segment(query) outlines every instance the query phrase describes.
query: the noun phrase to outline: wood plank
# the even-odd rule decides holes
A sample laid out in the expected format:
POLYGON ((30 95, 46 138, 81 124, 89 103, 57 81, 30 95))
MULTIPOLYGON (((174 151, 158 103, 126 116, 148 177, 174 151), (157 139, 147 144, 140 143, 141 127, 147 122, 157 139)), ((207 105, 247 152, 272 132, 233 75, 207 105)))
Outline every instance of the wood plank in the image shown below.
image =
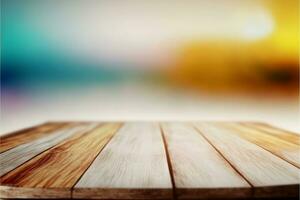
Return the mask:
POLYGON ((0 176, 1 176, 14 169, 39 154, 55 145, 69 137, 81 131, 85 131, 89 130, 97 125, 98 124, 80 124, 77 126, 73 127, 56 131, 53 133, 47 136, 18 146, 14 148, 4 152, 0 154, 0 163, 1 167, 0 172, 0 176))
POLYGON ((242 122, 241 124, 245 126, 247 126, 267 133, 271 135, 279 138, 297 145, 300 145, 300 136, 299 134, 288 131, 278 128, 272 126, 264 123, 248 123, 242 122))
POLYGON ((60 188, 54 188, 50 190, 49 189, 41 188, 32 188, 16 187, 0 185, 0 199, 66 199, 71 198, 70 192, 60 188))
POLYGON ((63 127, 69 125, 68 123, 47 123, 37 126, 25 129, 19 131, 4 135, 0 137, 0 153, 4 152, 17 146, 31 141, 42 137, 48 135, 48 134, 53 132, 53 131, 63 127))
POLYGON ((29 136, 34 128, 4 136, 13 143, 12 137, 19 138, 16 146, 6 150, 0 154, 0 168, 5 167, 18 166, 6 171, 0 179, 0 198, 69 198, 154 199, 174 199, 249 198, 273 198, 299 198, 300 170, 296 167, 299 161, 296 155, 300 156, 299 145, 292 142, 292 137, 284 132, 279 131, 273 134, 244 122, 232 123, 195 123, 195 127, 190 123, 163 123, 161 129, 158 123, 129 123, 118 131, 114 123, 101 124, 61 122, 57 123, 46 123, 50 126, 57 124, 74 124, 47 133, 47 127, 39 133, 29 136), (67 136, 64 133, 81 126, 82 127, 67 136), (176 189, 172 191, 172 181, 176 189), (84 186, 79 186, 81 180, 84 186), (113 133, 116 133, 116 137, 112 137, 113 133), (60 135, 65 135, 63 140, 60 135), (26 147, 29 142, 31 146, 26 147))
POLYGON ((178 199, 189 199, 224 198, 224 196, 234 198, 251 197, 251 186, 247 183, 243 177, 239 175, 221 155, 215 150, 213 146, 206 141, 189 123, 163 123, 162 127, 165 137, 173 171, 174 181, 175 179, 176 193, 178 199))
POLYGON ((241 138, 230 131, 223 129, 212 123, 195 123, 195 125, 201 134, 209 140, 238 171, 254 186, 254 191, 253 193, 254 197, 299 197, 299 189, 297 189, 299 185, 299 169, 296 167, 278 157, 260 147, 248 141, 241 138), (276 186, 283 186, 281 187, 274 187, 276 186), (262 192, 267 191, 269 192, 262 192))
POLYGON ((162 138, 159 125, 155 123, 132 123, 125 124, 97 157, 90 167, 75 186, 73 192, 73 198, 92 198, 113 199, 117 198, 128 199, 168 199, 172 198, 172 185, 162 138))
POLYGON ((256 144, 261 147, 282 158, 283 159, 300 168, 300 146, 286 141, 281 139, 265 133, 249 127, 243 126, 239 124, 235 123, 220 123, 218 124, 224 128, 224 129, 228 128, 233 131, 231 132, 249 141, 256 144))
MULTIPOLYGON (((2 185, 9 185, 14 187, 12 188, 18 188, 18 199, 25 196, 28 198, 38 195, 43 198, 50 197, 43 192, 54 194, 50 191, 57 191, 59 198, 68 198, 71 194, 71 189, 90 165, 101 150, 119 128, 121 124, 119 123, 112 123, 98 126, 89 132, 84 131, 80 132, 41 154, 12 171, 1 178, 2 185), (21 188, 43 188, 40 194, 37 190, 32 192, 26 190, 23 192, 21 188), (55 190, 59 187, 59 191, 55 190)), ((12 197, 16 198, 15 193, 12 197)))

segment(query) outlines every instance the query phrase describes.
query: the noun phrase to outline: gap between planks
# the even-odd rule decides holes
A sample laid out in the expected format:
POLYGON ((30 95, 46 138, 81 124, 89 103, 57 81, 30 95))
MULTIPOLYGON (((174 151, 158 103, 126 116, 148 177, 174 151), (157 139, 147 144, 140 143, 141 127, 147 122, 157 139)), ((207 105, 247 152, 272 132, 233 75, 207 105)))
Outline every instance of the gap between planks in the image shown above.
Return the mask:
POLYGON ((300 146, 296 144, 283 140, 282 139, 275 136, 267 133, 263 131, 259 131, 253 128, 249 128, 249 127, 237 124, 228 123, 224 124, 225 123, 221 123, 217 125, 224 128, 224 129, 228 129, 232 131, 232 133, 262 148, 285 161, 298 168, 300 168, 300 146))
MULTIPOLYGON (((100 134, 101 138, 95 141, 93 140, 88 141, 93 142, 99 143, 99 147, 101 152, 103 145, 108 144, 106 141, 112 137, 109 135, 114 135, 120 127, 120 123, 115 123, 115 125, 107 123, 108 124, 95 124, 94 122, 95 126, 89 128, 83 131, 78 131, 75 135, 52 147, 51 150, 47 150, 43 152, 34 158, 34 162, 27 162, 23 165, 13 170, 17 170, 11 175, 17 175, 16 173, 24 171, 28 167, 40 162, 41 159, 45 158, 47 151, 50 156, 54 158, 58 156, 57 158, 60 159, 60 150, 62 154, 66 156, 68 155, 68 152, 74 151, 73 145, 80 145, 80 143, 84 142, 88 142, 87 139, 92 139, 98 134, 100 134), (74 144, 72 141, 82 138, 82 142, 81 141, 74 144), (68 145, 65 147, 69 147, 72 149, 65 149, 63 145, 68 145), (104 138, 110 136, 108 139, 104 138), (102 145, 101 143, 105 143, 102 145)), ((7 192, 13 191, 18 193, 19 197, 23 197, 27 195, 30 195, 26 189, 27 185, 32 183, 26 181, 27 179, 34 181, 34 177, 39 179, 36 180, 41 180, 35 183, 40 185, 40 187, 44 188, 43 193, 39 194, 46 194, 46 197, 50 198, 53 191, 59 192, 58 197, 63 198, 69 198, 71 195, 71 189, 74 184, 72 184, 73 178, 71 177, 75 173, 71 173, 71 175, 65 178, 67 179, 67 182, 61 182, 64 176, 57 177, 55 181, 51 183, 45 182, 50 179, 45 180, 41 177, 39 178, 35 176, 23 177, 26 179, 20 179, 21 183, 17 182, 13 186, 18 186, 18 184, 21 184, 20 187, 14 187, 10 188, 13 190, 7 190, 7 192), (23 195, 21 188, 25 188, 23 195), (56 188, 60 188, 62 190, 57 190, 56 188), (47 188, 45 184, 48 184, 47 188), (69 183, 71 184, 69 188, 69 183), (41 181, 43 180, 43 184, 41 181)), ((38 170, 37 173, 43 172, 43 170, 47 170, 44 165, 43 168, 39 167, 34 170, 38 170)), ((58 165, 54 163, 50 160, 49 163, 47 158, 45 165, 47 165, 52 162, 54 166, 58 165)), ((27 196, 32 199, 33 197, 38 195, 38 192, 34 191, 33 196, 27 196)), ((50 177, 57 176, 50 173, 50 177)), ((53 170, 53 166, 49 165, 50 169, 53 170)), ((60 174, 65 171, 62 169, 64 171, 59 171, 60 174)), ((91 124, 87 124, 88 126, 93 125, 91 124)), ((90 145, 94 145, 92 142, 90 145)), ((43 176, 43 173, 39 175, 43 176)), ((80 173, 81 176, 84 173, 80 173)), ((1 188, 4 190, 6 188, 1 188)), ((95 156, 93 159, 97 157, 95 156)), ((77 171, 82 169, 78 169, 77 171)), ((29 185, 31 188, 33 187, 29 185)), ((33 188, 35 188, 39 186, 37 186, 33 188)), ((3 177, 0 178, 3 179, 3 177)), ((14 181, 14 179, 11 180, 14 181)), ((97 151, 99 150, 94 150, 97 151)), ((26 173, 21 173, 24 174, 26 173)))
POLYGON ((129 122, 124 125, 112 139, 83 176, 73 189, 73 198, 98 198, 109 199, 114 198, 145 199, 172 199, 172 185, 165 150, 161 133, 158 123, 129 122))
POLYGON ((49 123, 44 123, 36 126, 25 128, 18 131, 16 131, 0 136, 0 154, 17 147, 21 145, 29 142, 33 139, 35 140, 40 138, 45 137, 60 129, 66 128, 71 126, 73 124, 69 123, 57 123, 47 122, 49 123))
POLYGON ((39 138, 27 143, 21 144, 0 154, 0 163, 2 167, 0 172, 1 178, 7 174, 38 156, 44 152, 50 149, 60 143, 64 141, 73 135, 78 131, 83 131, 85 125, 81 124, 76 125, 63 128, 61 127, 54 130, 47 136, 39 138), (64 135, 61 134, 64 132, 64 135))
POLYGON ((192 124, 191 125, 210 145, 211 145, 221 156, 238 174, 251 186, 252 189, 253 187, 253 186, 249 180, 233 165, 222 153, 219 149, 216 148, 210 140, 208 140, 208 138, 199 130, 192 124))
POLYGON ((169 153, 168 148, 168 147, 164 133, 162 126, 162 125, 163 124, 159 123, 158 122, 162 138, 164 145, 167 161, 168 166, 171 180, 172 185, 173 199, 176 200, 177 200, 176 187, 175 181, 174 179, 172 163, 171 162, 169 153))
POLYGON ((77 184, 85 173, 95 161, 96 159, 107 145, 117 133, 122 127, 123 127, 124 123, 120 123, 120 126, 119 127, 115 132, 112 137, 110 137, 108 141, 106 143, 94 158, 93 160, 83 173, 81 175, 71 188, 71 199, 75 199, 73 197, 73 193, 75 185, 77 184))
POLYGON ((251 186, 243 179, 215 149, 188 123, 178 122, 167 122, 163 124, 163 128, 170 157, 173 174, 176 187, 176 195, 178 199, 185 199, 196 198, 200 199, 213 198, 221 198, 227 195, 236 198, 247 197, 251 197, 250 190, 251 186), (205 163, 201 163, 202 160, 205 163))
POLYGON ((228 130, 222 129, 212 123, 194 123, 194 125, 199 132, 206 136, 207 140, 210 140, 213 145, 218 149, 223 152, 228 161, 237 168, 241 170, 240 172, 253 184, 253 197, 257 198, 268 197, 299 196, 299 176, 297 176, 299 169, 289 163, 257 145, 247 140, 236 135, 228 130), (257 159, 263 159, 256 162, 249 162, 250 157, 254 161, 257 159), (238 153, 234 157, 228 150, 238 153), (255 171, 260 172, 261 175, 254 173, 255 171), (272 167, 269 165, 273 162, 272 167), (242 151, 244 155, 240 155, 242 151), (237 149, 231 147, 233 146, 237 148, 237 149))
MULTIPOLYGON (((173 199, 177 198, 176 191, 176 184, 174 180, 172 163, 171 163, 168 149, 168 145, 165 138, 164 131, 162 128, 160 122, 159 125, 162 139, 164 144, 164 149, 166 154, 168 167, 171 179, 172 185, 173 195, 173 199)), ((203 135, 199 129, 194 126, 193 127, 194 129, 218 152, 238 174, 242 175, 242 176, 252 187, 253 188, 252 184, 238 171, 235 166, 231 164, 228 159, 226 159, 224 155, 203 135)), ((73 198, 73 188, 76 184, 90 167, 94 162, 96 158, 97 158, 110 142, 112 139, 116 134, 120 128, 116 131, 116 132, 109 140, 104 146, 101 150, 95 157, 94 159, 84 172, 82 174, 71 189, 71 197, 69 198, 73 198)), ((262 188, 261 191, 264 192, 269 188, 262 188)), ((252 193, 251 197, 255 196, 252 193)))
POLYGON ((281 139, 288 142, 293 143, 297 145, 300 145, 300 135, 294 132, 285 130, 280 128, 271 126, 272 125, 261 123, 257 123, 253 122, 251 123, 241 122, 238 124, 252 128, 258 131, 260 131, 273 136, 281 139))

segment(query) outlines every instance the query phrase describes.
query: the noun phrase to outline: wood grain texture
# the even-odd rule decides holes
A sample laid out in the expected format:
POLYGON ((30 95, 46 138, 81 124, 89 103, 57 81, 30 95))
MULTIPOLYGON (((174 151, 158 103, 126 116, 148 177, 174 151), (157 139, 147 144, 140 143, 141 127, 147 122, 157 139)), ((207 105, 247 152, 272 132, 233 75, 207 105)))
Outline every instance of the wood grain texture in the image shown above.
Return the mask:
POLYGON ((275 137, 279 138, 297 145, 300 145, 300 136, 299 134, 288 131, 278 128, 272 126, 267 124, 261 123, 247 123, 243 122, 245 123, 239 123, 245 126, 253 128, 258 130, 259 131, 267 133, 275 137))
POLYGON ((1 164, 0 172, 0 176, 1 176, 14 169, 44 151, 48 149, 69 137, 81 131, 88 130, 89 130, 91 125, 81 124, 80 125, 73 127, 56 131, 53 133, 47 136, 18 146, 14 148, 4 152, 0 154, 0 166, 1 164))
POLYGON ((112 199, 117 198, 121 195, 123 199, 165 199, 172 198, 172 185, 162 138, 158 123, 133 123, 126 123, 102 151, 76 185, 73 191, 73 198, 95 198, 112 199))
POLYGON ((0 199, 70 199, 71 197, 71 193, 63 188, 53 188, 50 190, 47 188, 31 188, 17 187, 0 185, 0 199))
POLYGON ((29 142, 38 138, 40 138, 47 135, 55 130, 57 130, 66 126, 70 124, 68 123, 46 123, 41 125, 29 128, 2 136, 0 138, 0 153, 13 148, 19 145, 29 142))
POLYGON ((300 173, 298 155, 300 156, 298 142, 293 142, 297 135, 259 123, 247 122, 228 123, 214 122, 166 122, 162 123, 142 122, 132 122, 120 127, 121 123, 81 122, 52 122, 42 125, 3 136, 5 149, 0 155, 0 198, 65 198, 132 199, 195 199, 280 198, 299 199, 300 173))
MULTIPOLYGON (((52 190, 58 188, 65 194, 67 190, 71 194, 71 189, 93 161, 98 154, 113 135, 117 131, 121 124, 117 123, 113 123, 111 124, 105 124, 96 127, 92 125, 92 129, 79 132, 75 135, 50 149, 44 152, 1 178, 1 183, 4 185, 11 185, 15 187, 19 187, 19 192, 22 192, 20 188, 42 188, 52 190)), ((29 194, 27 191, 27 197, 29 194)))
POLYGON ((293 143, 288 142, 284 140, 265 133, 249 127, 243 126, 239 124, 233 123, 219 123, 220 126, 225 129, 228 128, 235 134, 265 149, 278 156, 296 166, 300 169, 300 146, 293 143))
POLYGON ((221 155, 196 131, 194 127, 187 123, 178 123, 162 123, 163 130, 166 140, 168 151, 170 157, 176 189, 176 194, 179 199, 188 199, 195 198, 199 199, 208 198, 219 198, 224 197, 225 194, 235 198, 250 197, 251 195, 251 186, 247 183, 243 177, 239 175, 221 155))
POLYGON ((195 125, 201 134, 209 140, 224 156, 254 187, 254 196, 259 197, 265 197, 265 195, 271 195, 268 197, 272 197, 279 192, 271 189, 279 185, 284 186, 279 194, 279 197, 284 197, 291 194, 291 189, 293 194, 300 193, 296 186, 299 186, 299 169, 296 167, 278 157, 260 147, 246 140, 245 140, 234 134, 230 130, 223 129, 212 123, 195 123, 195 125), (268 194, 259 192, 257 191, 269 190, 268 194))

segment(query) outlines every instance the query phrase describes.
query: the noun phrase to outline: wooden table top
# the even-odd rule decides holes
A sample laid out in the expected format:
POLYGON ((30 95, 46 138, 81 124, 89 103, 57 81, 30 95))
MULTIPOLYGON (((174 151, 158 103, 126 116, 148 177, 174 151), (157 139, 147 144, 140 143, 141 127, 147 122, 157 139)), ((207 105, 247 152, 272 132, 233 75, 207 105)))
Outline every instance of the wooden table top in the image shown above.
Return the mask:
POLYGON ((1 137, 0 154, 0 174, 1 178, 0 191, 0 198, 87 198, 110 199, 169 199, 256 198, 274 197, 279 198, 299 198, 300 138, 297 134, 282 130, 263 123, 247 122, 81 122, 50 122, 38 126, 6 135, 1 137))

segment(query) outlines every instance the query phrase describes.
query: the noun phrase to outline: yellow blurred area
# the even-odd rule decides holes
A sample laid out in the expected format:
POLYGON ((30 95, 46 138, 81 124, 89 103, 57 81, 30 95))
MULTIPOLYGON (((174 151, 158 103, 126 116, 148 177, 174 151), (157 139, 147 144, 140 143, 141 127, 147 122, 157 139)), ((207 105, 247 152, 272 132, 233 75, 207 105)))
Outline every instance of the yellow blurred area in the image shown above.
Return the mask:
POLYGON ((287 59, 294 60, 296 63, 298 59, 299 41, 299 0, 292 0, 288 1, 280 0, 275 1, 270 0, 266 0, 265 3, 266 7, 272 14, 275 24, 275 29, 273 33, 270 37, 266 39, 270 47, 274 48, 275 56, 283 57, 283 59, 287 59))
POLYGON ((185 43, 178 48, 176 60, 173 66, 169 68, 167 72, 172 82, 176 84, 209 91, 239 91, 259 93, 265 93, 266 89, 269 93, 279 94, 285 96, 294 96, 298 94, 299 87, 299 3, 297 0, 262 0, 256 2, 260 3, 265 11, 269 13, 271 18, 267 23, 257 27, 254 25, 261 23, 259 18, 252 17, 256 19, 254 24, 246 24, 249 22, 241 20, 241 23, 245 23, 240 27, 245 27, 246 38, 198 38, 185 43), (267 26, 273 27, 267 30, 267 26))

